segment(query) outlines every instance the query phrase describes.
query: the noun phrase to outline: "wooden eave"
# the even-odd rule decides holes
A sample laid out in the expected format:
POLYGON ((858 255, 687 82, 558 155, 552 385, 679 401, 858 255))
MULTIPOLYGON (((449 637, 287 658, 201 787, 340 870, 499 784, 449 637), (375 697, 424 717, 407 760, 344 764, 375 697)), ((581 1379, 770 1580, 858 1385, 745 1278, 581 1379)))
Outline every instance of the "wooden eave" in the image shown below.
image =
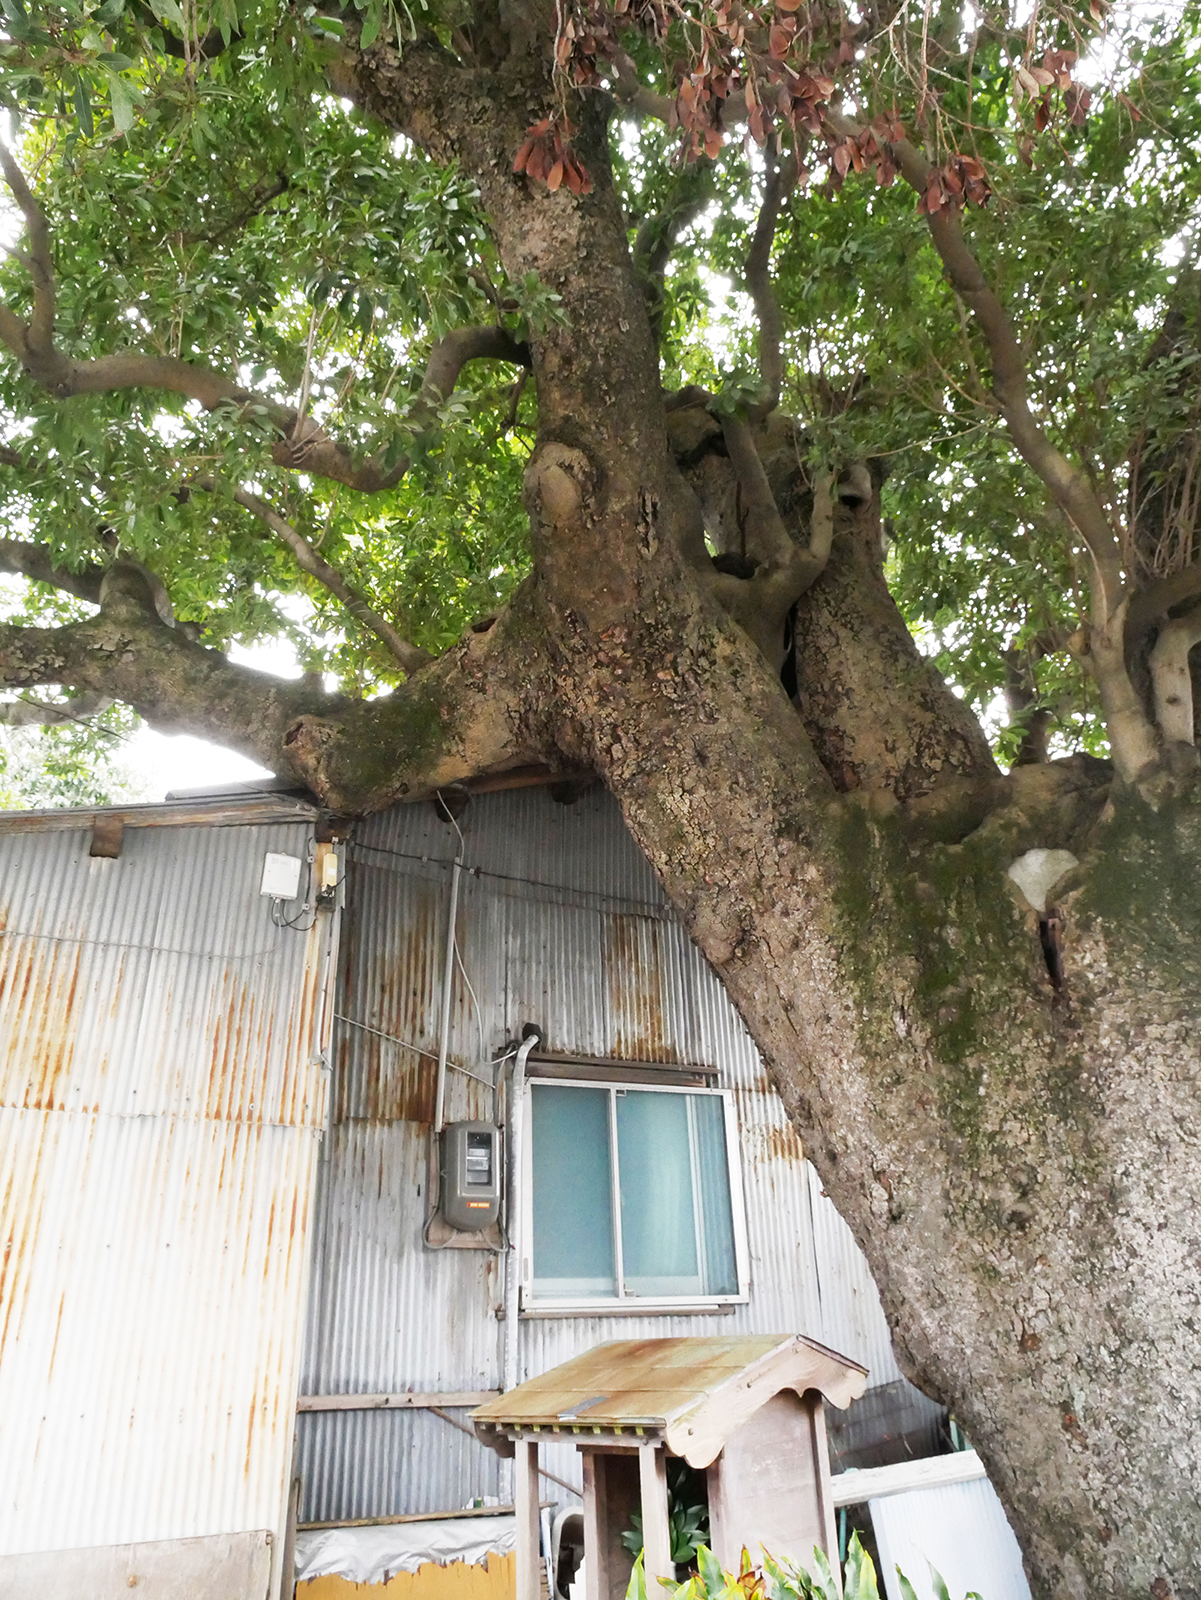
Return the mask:
POLYGON ((479 1437, 494 1447, 539 1434, 588 1446, 635 1444, 650 1438, 662 1438, 671 1452, 698 1468, 710 1465, 733 1433, 778 1392, 817 1390, 831 1403, 842 1409, 865 1391, 867 1373, 862 1366, 802 1336, 768 1335, 619 1341, 604 1344, 494 1399, 471 1413, 479 1437))

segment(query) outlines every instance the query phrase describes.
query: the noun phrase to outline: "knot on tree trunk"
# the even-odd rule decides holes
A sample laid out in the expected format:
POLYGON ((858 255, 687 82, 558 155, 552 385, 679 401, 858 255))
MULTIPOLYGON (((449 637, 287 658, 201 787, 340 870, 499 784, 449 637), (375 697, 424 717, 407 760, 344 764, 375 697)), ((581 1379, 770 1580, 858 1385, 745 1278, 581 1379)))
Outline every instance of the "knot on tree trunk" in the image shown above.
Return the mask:
POLYGON ((526 494, 531 513, 553 531, 557 531, 575 518, 586 501, 591 498, 594 487, 594 477, 591 464, 584 452, 566 445, 553 441, 540 448, 526 472, 526 494))

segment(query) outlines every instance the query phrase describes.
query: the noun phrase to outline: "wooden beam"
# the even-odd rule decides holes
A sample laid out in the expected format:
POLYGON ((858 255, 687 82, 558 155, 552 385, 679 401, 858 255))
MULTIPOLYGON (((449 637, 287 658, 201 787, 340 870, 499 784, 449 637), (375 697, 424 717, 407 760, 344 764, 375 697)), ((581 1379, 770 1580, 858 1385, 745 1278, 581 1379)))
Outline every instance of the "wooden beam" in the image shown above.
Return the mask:
POLYGON ((469 1409, 483 1404, 499 1395, 499 1390, 438 1393, 399 1392, 395 1393, 300 1396, 297 1402, 297 1412, 311 1412, 398 1409, 469 1409))
POLYGON ((97 815, 93 822, 89 856, 93 858, 116 859, 120 858, 124 825, 119 817, 108 815, 97 815))
MULTIPOLYGON (((602 1570, 604 1566, 603 1547, 607 1524, 605 1486, 603 1464, 593 1452, 585 1450, 582 1454, 584 1525, 585 1600, 602 1600, 602 1570)), ((603 1591, 603 1600, 608 1600, 608 1586, 606 1581, 603 1591)))
MULTIPOLYGON (((298 1531, 314 1531, 344 1528, 385 1526, 441 1520, 513 1515, 515 1508, 512 1504, 465 1508, 421 1513, 395 1514, 372 1518, 348 1519, 320 1522, 302 1522, 297 1524, 298 1531)), ((548 1507, 555 1503, 547 1501, 541 1504, 548 1507)))
POLYGON ((314 822, 324 815, 316 805, 281 795, 265 794, 259 797, 200 800, 143 804, 124 807, 102 807, 20 811, 0 811, 0 834, 30 833, 90 830, 97 821, 129 828, 156 827, 250 825, 277 822, 314 822))
POLYGON ((909 1461, 882 1467, 845 1472, 831 1477, 831 1499, 835 1508, 859 1504, 868 1500, 919 1489, 944 1486, 987 1477, 985 1467, 973 1449, 949 1454, 909 1461))
POLYGON ((538 1447, 535 1438, 517 1440, 514 1461, 514 1491, 516 1518, 516 1600, 540 1600, 541 1578, 539 1555, 540 1529, 540 1511, 538 1493, 538 1447))
POLYGON ((666 1474, 666 1451, 652 1440, 639 1446, 640 1491, 644 1548, 644 1564, 648 1593, 657 1593, 656 1579, 674 1580, 675 1572, 671 1556, 668 1492, 666 1474))

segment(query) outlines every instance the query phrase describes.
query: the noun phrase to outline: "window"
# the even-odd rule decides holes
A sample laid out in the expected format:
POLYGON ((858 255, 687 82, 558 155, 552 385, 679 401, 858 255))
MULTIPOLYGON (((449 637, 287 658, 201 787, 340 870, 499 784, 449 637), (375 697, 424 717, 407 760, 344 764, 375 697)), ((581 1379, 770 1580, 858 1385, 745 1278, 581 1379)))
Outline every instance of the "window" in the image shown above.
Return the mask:
POLYGON ((741 1196, 735 1175, 738 1137, 727 1095, 720 1092, 537 1081, 530 1084, 526 1170, 525 1295, 526 1303, 584 1309, 601 1302, 694 1303, 744 1298, 741 1196))

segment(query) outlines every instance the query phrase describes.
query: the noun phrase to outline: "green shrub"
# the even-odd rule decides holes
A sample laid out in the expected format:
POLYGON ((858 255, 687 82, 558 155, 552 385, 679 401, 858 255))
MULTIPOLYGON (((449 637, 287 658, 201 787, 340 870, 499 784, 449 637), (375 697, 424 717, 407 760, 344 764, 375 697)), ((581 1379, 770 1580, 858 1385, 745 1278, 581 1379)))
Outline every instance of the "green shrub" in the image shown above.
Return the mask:
MULTIPOLYGON (((839 1585, 824 1553, 815 1546, 811 1571, 788 1559, 775 1560, 765 1552, 761 1569, 754 1566, 748 1550, 743 1548, 741 1570, 737 1575, 726 1571, 703 1543, 696 1548, 697 1568, 682 1584, 666 1579, 658 1580, 671 1600, 840 1600, 839 1585)), ((861 1545, 857 1533, 852 1536, 844 1568, 841 1600, 881 1600, 873 1561, 861 1545)), ((636 1559, 627 1591, 627 1600, 653 1600, 648 1593, 642 1553, 636 1559)), ((934 1568, 930 1569, 936 1600, 951 1600, 946 1584, 934 1568)), ((918 1600, 911 1582, 897 1569, 903 1600, 918 1600)), ((980 1596, 970 1591, 963 1600, 981 1600, 980 1596)))

